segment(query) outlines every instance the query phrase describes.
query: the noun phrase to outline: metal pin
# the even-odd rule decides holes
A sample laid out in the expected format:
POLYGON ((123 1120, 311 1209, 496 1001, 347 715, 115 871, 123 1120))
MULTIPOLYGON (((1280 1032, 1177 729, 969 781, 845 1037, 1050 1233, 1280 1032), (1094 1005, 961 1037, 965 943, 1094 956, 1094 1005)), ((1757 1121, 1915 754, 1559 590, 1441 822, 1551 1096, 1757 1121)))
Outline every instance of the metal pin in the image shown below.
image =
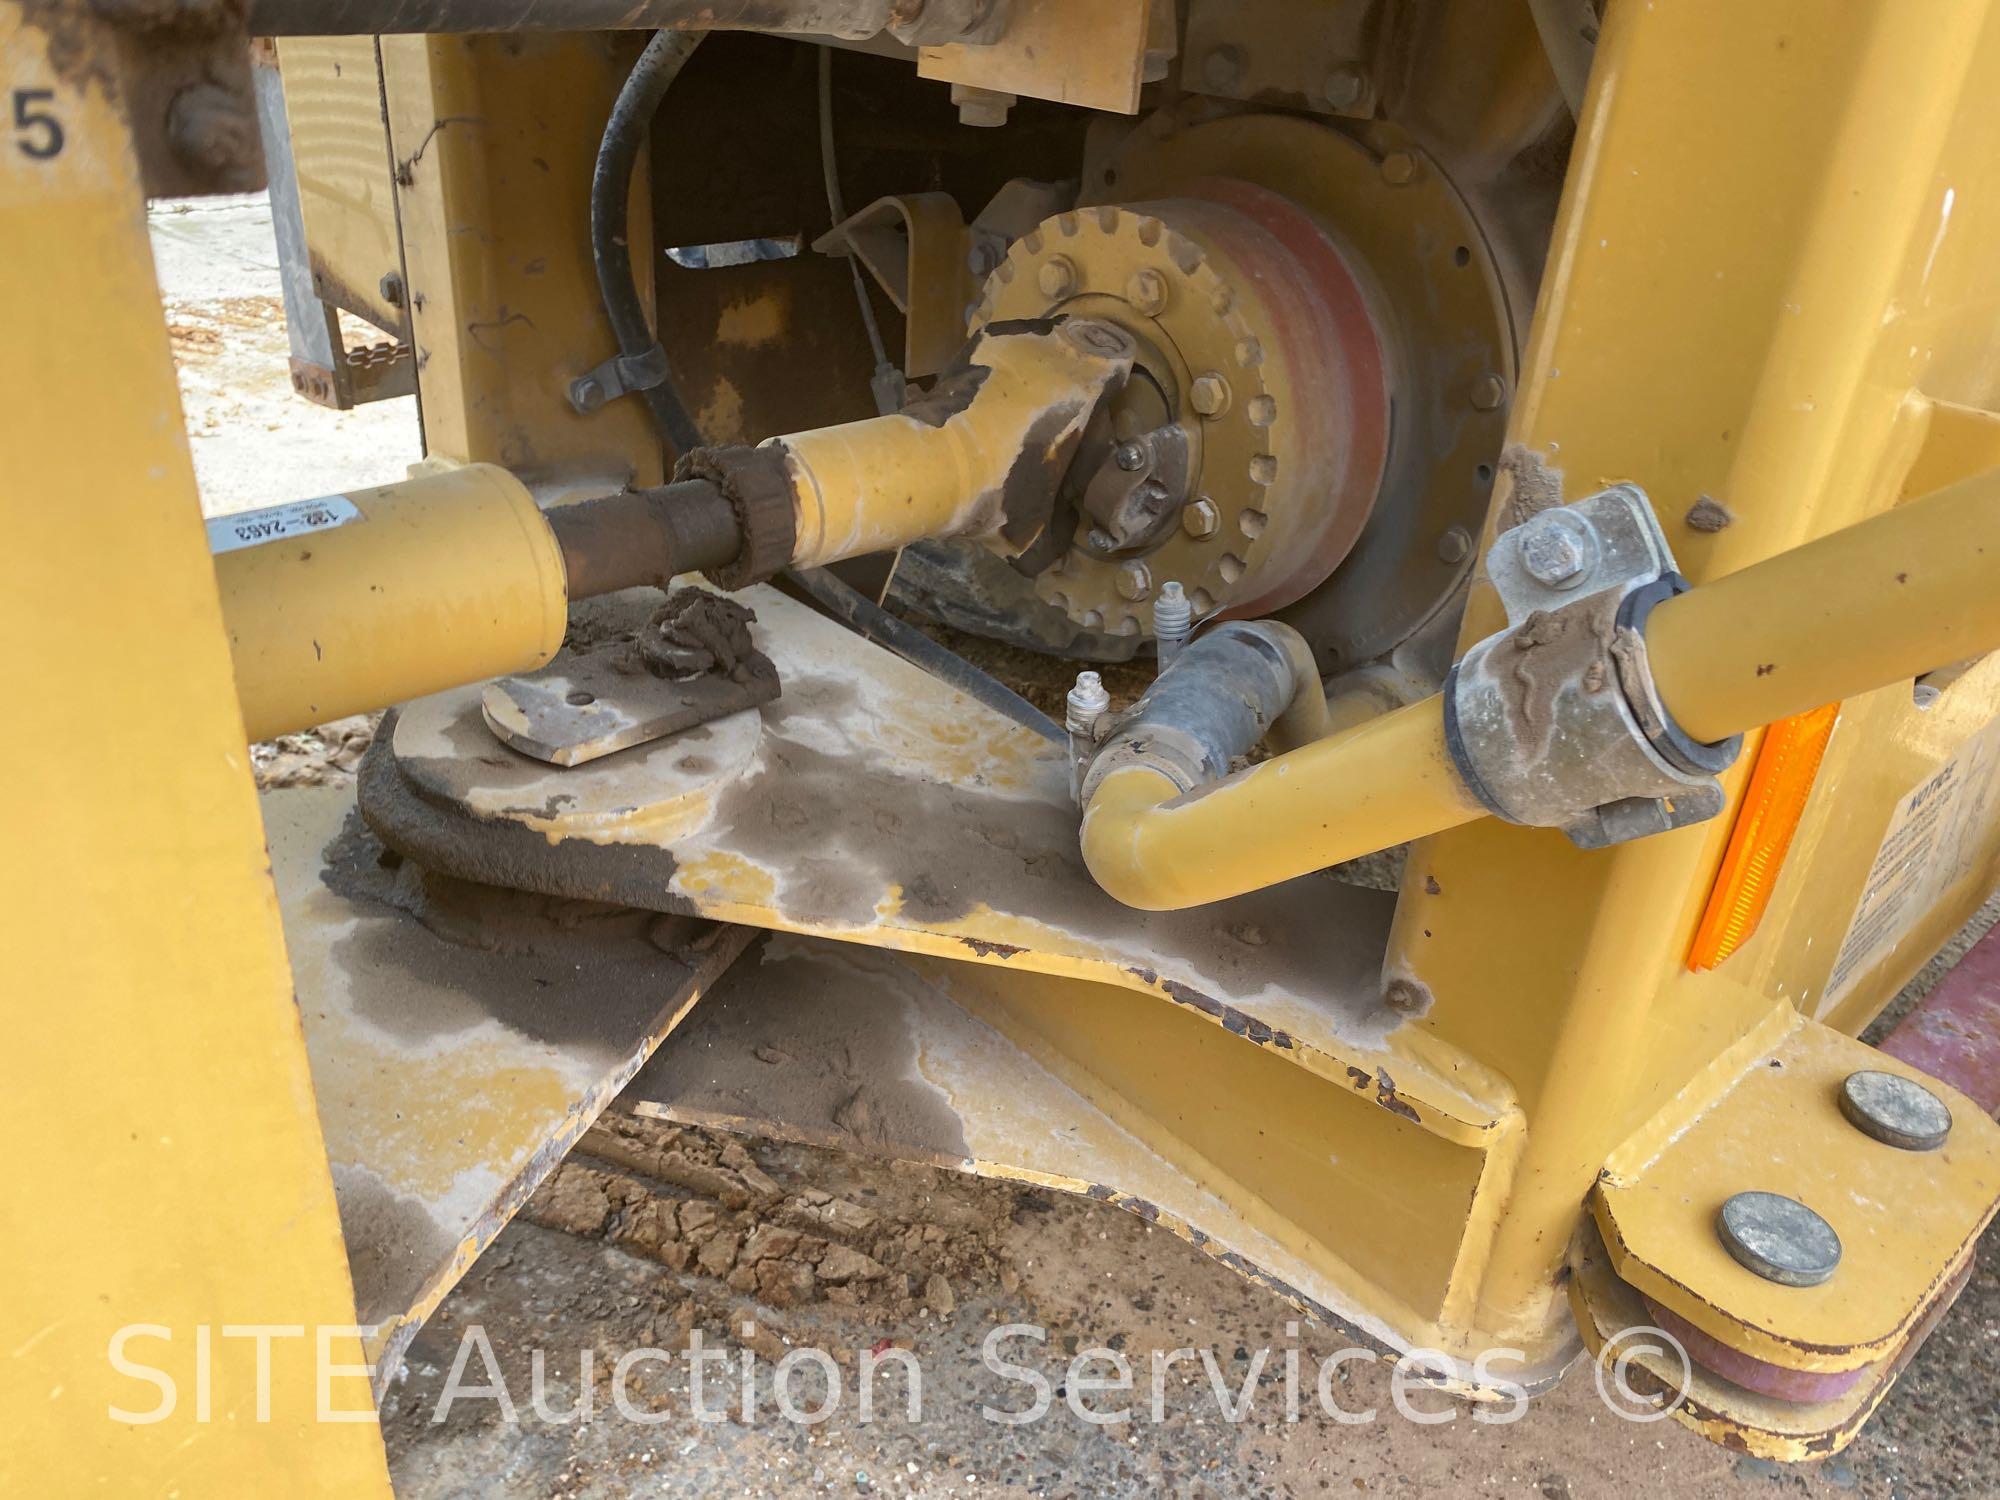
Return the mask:
POLYGON ((1821 1215, 1796 1200, 1771 1192, 1753 1191, 1735 1194, 1724 1203, 1715 1220, 1717 1233, 1726 1250, 1740 1264, 1765 1279, 1783 1285, 1808 1288, 1825 1282, 1840 1264, 1842 1245, 1836 1232, 1821 1215))

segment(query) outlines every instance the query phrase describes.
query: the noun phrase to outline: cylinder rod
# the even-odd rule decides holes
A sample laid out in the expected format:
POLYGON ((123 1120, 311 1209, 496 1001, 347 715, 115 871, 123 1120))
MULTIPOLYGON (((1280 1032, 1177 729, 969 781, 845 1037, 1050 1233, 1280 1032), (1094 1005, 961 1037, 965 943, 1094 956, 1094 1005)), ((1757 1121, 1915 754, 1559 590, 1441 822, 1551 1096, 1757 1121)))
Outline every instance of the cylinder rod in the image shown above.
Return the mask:
POLYGON ((741 546, 740 530, 728 500, 714 485, 698 479, 559 506, 545 513, 561 551, 570 599, 584 599, 642 585, 664 587, 676 575, 723 566, 734 560, 741 546))
POLYGON ((1987 652, 2000 645, 2000 473, 1975 476, 1716 580, 1657 606, 1646 628, 1647 652, 1662 700, 1689 735, 1710 742, 1987 652))

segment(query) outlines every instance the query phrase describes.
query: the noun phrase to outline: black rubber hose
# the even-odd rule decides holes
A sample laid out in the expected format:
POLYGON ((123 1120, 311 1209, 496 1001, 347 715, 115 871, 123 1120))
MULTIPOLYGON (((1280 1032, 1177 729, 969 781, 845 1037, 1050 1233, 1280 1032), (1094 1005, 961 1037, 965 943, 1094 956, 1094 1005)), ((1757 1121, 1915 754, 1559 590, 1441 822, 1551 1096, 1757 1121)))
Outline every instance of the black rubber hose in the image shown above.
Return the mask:
MULTIPOLYGON (((662 349, 647 325, 626 242, 632 177, 640 145, 664 95, 703 36, 698 32, 661 31, 649 42, 614 104, 595 166, 591 195, 591 241, 601 292, 623 356, 654 358, 665 378, 642 393, 659 433, 682 455, 702 445, 700 432, 680 399, 662 349)), ((782 576, 843 624, 1017 723, 1057 743, 1068 744, 1066 731, 1011 689, 887 611, 834 576, 820 569, 788 569, 782 576)))
POLYGON ((662 437, 680 454, 700 446, 700 434, 678 394, 664 350, 650 328, 633 271, 628 236, 632 177, 641 148, 662 99, 705 33, 662 30, 647 44, 614 103, 596 160, 590 195, 591 243, 604 308, 624 358, 651 361, 664 378, 640 392, 662 437))
POLYGON ((1036 707, 996 679, 884 609, 823 568, 793 568, 782 575, 782 582, 794 584, 840 623, 889 650, 930 675, 1049 740, 1067 745, 1067 732, 1036 707))

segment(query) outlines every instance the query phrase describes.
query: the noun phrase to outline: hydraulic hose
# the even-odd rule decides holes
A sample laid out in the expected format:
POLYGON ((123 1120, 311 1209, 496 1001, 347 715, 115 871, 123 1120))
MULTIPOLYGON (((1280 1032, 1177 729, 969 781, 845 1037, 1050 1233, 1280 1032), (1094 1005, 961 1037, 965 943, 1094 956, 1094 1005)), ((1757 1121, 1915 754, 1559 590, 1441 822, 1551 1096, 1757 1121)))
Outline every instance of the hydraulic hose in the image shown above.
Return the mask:
POLYGON ((604 307, 623 361, 650 367, 649 383, 639 389, 658 431, 679 454, 700 446, 700 434, 678 394, 664 348, 649 325, 633 271, 628 238, 632 175, 646 135, 662 99, 706 33, 694 31, 661 30, 647 44, 613 105, 596 161, 590 196, 592 252, 604 307))
MULTIPOLYGON (((1993 559, 2000 556, 2000 470, 1967 479, 1662 602, 1646 626, 1646 650, 1661 702, 1684 731, 1711 741, 1754 729, 1786 715, 1913 678, 1940 665, 2000 650, 2000 591, 1993 587, 1993 559)), ((1488 815, 1468 788, 1447 746, 1442 697, 1434 696, 1340 731, 1227 777, 1199 783, 1159 750, 1091 768, 1081 833, 1085 861, 1101 887, 1125 904, 1145 909, 1179 909, 1236 896, 1488 815)))
POLYGON ((790 570, 782 576, 848 628, 891 651, 955 689, 1051 741, 1067 743, 1066 733, 1048 716, 994 678, 886 610, 824 569, 804 567, 790 570))

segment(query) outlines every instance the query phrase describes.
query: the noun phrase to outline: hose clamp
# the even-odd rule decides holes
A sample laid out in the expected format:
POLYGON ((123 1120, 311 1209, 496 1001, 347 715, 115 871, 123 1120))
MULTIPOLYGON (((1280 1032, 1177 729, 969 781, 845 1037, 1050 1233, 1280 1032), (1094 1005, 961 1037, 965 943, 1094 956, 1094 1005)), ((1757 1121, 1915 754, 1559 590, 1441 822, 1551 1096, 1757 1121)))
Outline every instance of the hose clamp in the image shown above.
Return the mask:
POLYGON ((666 382, 671 372, 666 352, 657 341, 652 346, 636 355, 619 354, 571 382, 567 395, 573 408, 580 414, 588 414, 629 393, 656 388, 666 382))
POLYGON ((1660 700, 1645 653, 1644 626, 1654 605, 1689 587, 1675 570, 1671 549, 1644 492, 1627 483, 1540 513, 1500 536, 1489 551, 1485 569, 1506 610, 1509 628, 1473 646, 1453 669, 1444 688, 1445 737, 1453 762, 1469 787, 1492 814, 1518 824, 1561 828, 1579 848, 1599 848, 1706 820, 1722 810, 1725 800, 1716 775, 1735 761, 1742 737, 1707 745, 1686 734, 1660 700))

